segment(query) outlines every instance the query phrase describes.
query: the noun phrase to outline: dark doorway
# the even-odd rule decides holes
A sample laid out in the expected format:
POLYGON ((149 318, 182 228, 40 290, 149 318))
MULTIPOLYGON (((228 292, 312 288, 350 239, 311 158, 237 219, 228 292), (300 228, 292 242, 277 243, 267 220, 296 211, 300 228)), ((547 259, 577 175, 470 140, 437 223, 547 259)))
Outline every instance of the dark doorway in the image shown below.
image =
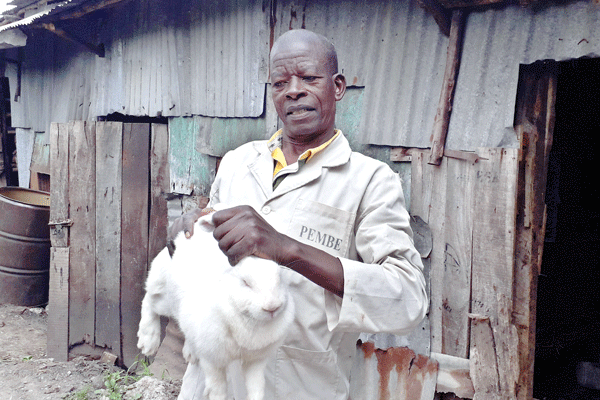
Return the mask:
POLYGON ((600 59, 580 59, 560 63, 556 95, 556 118, 553 143, 549 161, 546 197, 547 211, 546 234, 542 264, 538 285, 536 347, 534 382, 534 398, 541 400, 600 399, 600 201, 598 177, 600 181, 600 59))

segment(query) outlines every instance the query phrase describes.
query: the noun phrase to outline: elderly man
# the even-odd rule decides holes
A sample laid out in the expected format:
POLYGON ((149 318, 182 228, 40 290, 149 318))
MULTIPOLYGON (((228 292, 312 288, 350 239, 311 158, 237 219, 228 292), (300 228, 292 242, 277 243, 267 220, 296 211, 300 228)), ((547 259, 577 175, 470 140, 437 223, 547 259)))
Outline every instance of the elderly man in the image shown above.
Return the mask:
MULTIPOLYGON (((342 132, 335 129, 336 102, 343 98, 346 88, 345 77, 338 72, 336 50, 323 36, 304 30, 292 30, 282 35, 273 45, 270 61, 273 102, 284 127, 268 140, 248 143, 225 155, 211 190, 211 204, 222 203, 235 207, 215 213, 215 237, 233 265, 249 254, 273 260, 283 266, 283 279, 289 286, 295 301, 297 316, 285 343, 267 366, 266 399, 345 400, 349 399, 349 376, 359 332, 382 332, 406 334, 420 323, 428 308, 420 256, 414 247, 399 177, 387 165, 352 151, 342 132)), ((188 366, 180 399, 202 398, 198 367, 188 366)), ((192 212, 176 222, 170 231, 186 230, 190 235, 192 221, 200 214, 192 212)))

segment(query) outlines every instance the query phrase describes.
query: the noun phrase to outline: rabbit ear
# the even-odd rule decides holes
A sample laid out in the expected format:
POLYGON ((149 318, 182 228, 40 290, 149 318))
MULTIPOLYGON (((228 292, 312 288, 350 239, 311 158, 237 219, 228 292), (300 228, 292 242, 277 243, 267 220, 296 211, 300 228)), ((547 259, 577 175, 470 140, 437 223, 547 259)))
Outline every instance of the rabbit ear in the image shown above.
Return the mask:
POLYGON ((212 217, 213 213, 217 211, 223 210, 227 208, 224 204, 220 203, 206 208, 201 211, 202 215, 197 222, 199 227, 203 230, 207 232, 213 232, 215 227, 212 217))
POLYGON ((204 215, 199 218, 197 222, 197 226, 203 231, 212 233, 214 231, 215 227, 214 222, 213 224, 212 211, 208 214, 204 215))

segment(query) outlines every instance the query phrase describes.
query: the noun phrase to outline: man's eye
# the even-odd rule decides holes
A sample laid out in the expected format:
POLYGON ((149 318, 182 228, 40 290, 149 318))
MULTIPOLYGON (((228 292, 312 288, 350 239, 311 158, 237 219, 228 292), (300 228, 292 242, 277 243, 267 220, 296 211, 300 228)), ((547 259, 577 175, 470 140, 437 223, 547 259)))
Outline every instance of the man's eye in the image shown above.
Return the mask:
POLYGON ((303 80, 308 82, 312 82, 316 80, 318 78, 314 76, 306 76, 302 78, 304 79, 303 80))
POLYGON ((285 81, 278 81, 274 83, 273 86, 277 88, 280 87, 282 87, 285 83, 285 81))

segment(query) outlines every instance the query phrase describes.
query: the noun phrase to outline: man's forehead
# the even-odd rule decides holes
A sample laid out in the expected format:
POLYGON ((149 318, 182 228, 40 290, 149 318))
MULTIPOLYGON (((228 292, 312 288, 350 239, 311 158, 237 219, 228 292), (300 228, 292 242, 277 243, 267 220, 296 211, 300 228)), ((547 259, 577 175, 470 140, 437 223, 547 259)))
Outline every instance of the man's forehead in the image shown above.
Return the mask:
POLYGON ((275 70, 280 69, 294 69, 299 68, 304 69, 313 68, 318 68, 323 66, 325 60, 323 52, 313 48, 301 47, 297 47, 279 48, 271 54, 271 69, 275 70))
POLYGON ((271 51, 271 60, 274 60, 283 56, 296 53, 301 53, 305 52, 319 58, 325 51, 325 47, 321 41, 311 35, 296 33, 298 34, 285 35, 279 38, 275 43, 271 51))
POLYGON ((320 64, 312 61, 306 61, 296 62, 291 59, 290 60, 272 63, 271 68, 271 77, 281 77, 289 75, 321 75, 325 72, 320 70, 324 67, 320 64))

